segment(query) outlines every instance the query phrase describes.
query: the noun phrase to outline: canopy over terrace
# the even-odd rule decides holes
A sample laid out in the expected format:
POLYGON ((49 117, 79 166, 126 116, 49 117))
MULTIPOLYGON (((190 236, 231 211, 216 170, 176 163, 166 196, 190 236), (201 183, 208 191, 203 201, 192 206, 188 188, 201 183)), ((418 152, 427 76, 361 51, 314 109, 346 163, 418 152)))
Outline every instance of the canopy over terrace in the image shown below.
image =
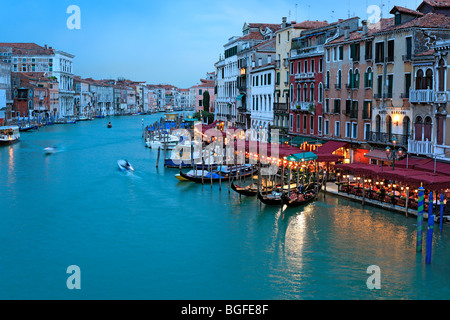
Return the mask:
POLYGON ((395 166, 399 168, 403 168, 412 169, 417 167, 415 166, 423 165, 433 160, 427 158, 423 158, 413 157, 408 156, 400 160, 396 161, 395 166))
POLYGON ((399 168, 395 170, 391 170, 387 167, 369 164, 354 163, 352 164, 342 164, 336 165, 336 168, 352 174, 381 179, 385 179, 417 187, 421 185, 428 190, 442 190, 450 188, 450 176, 440 175, 426 172, 416 169, 399 168))
POLYGON ((334 154, 334 152, 343 147, 347 145, 347 142, 337 141, 328 141, 316 150, 314 152, 317 156, 317 161, 320 162, 336 162, 340 160, 345 157, 341 155, 334 154))

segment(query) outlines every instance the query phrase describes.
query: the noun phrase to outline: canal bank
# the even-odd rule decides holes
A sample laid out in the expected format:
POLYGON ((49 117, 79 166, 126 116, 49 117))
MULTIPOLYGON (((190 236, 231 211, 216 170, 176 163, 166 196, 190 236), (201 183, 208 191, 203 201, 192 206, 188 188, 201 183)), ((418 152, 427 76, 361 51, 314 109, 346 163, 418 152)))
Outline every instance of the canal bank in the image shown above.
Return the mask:
POLYGON ((144 147, 142 136, 142 117, 145 124, 152 124, 162 116, 157 114, 140 117, 119 117, 67 125, 42 126, 37 133, 23 133, 19 143, 0 149, 0 179, 2 183, 0 220, 1 283, 0 298, 7 299, 293 299, 447 299, 449 290, 450 230, 446 224, 442 235, 435 231, 432 265, 425 265, 425 254, 417 254, 415 246, 416 228, 414 221, 380 208, 364 206, 344 198, 320 194, 318 201, 303 207, 286 209, 262 205, 254 198, 244 198, 226 188, 178 181, 175 177, 178 170, 155 166, 157 151, 144 147), (367 289, 367 268, 377 264, 381 271, 381 290, 367 289), (79 265, 81 272, 81 290, 69 290, 66 285, 70 265, 79 265), (128 159, 135 169, 133 174, 118 171, 117 159, 128 159), (42 151, 48 145, 59 145, 61 152, 46 157, 42 151), (105 126, 110 120, 114 126, 109 129, 105 126))

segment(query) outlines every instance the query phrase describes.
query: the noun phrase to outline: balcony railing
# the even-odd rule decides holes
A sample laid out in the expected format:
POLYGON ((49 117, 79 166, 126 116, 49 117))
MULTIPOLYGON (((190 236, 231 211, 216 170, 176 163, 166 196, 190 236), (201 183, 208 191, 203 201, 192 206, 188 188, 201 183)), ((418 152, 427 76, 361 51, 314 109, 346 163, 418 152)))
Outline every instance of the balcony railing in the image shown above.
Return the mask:
POLYGON ((277 112, 277 111, 280 112, 287 112, 288 110, 288 104, 286 103, 274 103, 274 111, 277 112))
POLYGON ((444 103, 449 102, 450 91, 437 91, 439 92, 435 92, 434 97, 434 102, 439 103, 444 103))
POLYGON ((429 89, 422 89, 416 90, 410 89, 409 96, 409 101, 412 103, 429 103, 433 102, 433 90, 429 89))
POLYGON ((307 79, 314 78, 315 74, 314 72, 304 72, 302 73, 297 73, 295 74, 295 78, 296 80, 307 79))
POLYGON ((314 102, 310 102, 296 101, 298 102, 293 102, 292 101, 290 110, 308 111, 310 110, 310 105, 314 104, 312 103, 314 102))
POLYGON ((305 55, 306 56, 321 53, 325 52, 324 51, 323 45, 319 45, 317 46, 294 49, 291 52, 291 56, 301 56, 305 55))
POLYGON ((433 153, 433 147, 432 142, 427 140, 425 141, 418 141, 409 139, 408 142, 408 153, 413 154, 428 155, 432 155, 433 153))
POLYGON ((397 147, 398 146, 407 147, 408 145, 408 140, 410 137, 409 135, 399 134, 390 133, 376 132, 369 132, 367 139, 368 142, 384 144, 391 144, 395 137, 397 147))

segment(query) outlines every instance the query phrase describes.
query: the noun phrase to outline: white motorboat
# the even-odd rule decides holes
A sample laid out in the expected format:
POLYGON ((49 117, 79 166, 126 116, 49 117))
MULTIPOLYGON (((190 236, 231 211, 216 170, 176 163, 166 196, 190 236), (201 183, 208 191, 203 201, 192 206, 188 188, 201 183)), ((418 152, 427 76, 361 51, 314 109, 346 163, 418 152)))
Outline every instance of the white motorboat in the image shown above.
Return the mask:
POLYGON ((12 144, 19 141, 20 137, 19 127, 17 126, 3 126, 1 127, 0 128, 0 145, 7 145, 12 144))
POLYGON ((174 149, 177 144, 179 143, 180 139, 178 136, 172 135, 168 134, 170 135, 161 135, 161 137, 157 136, 155 136, 152 140, 148 139, 147 139, 146 143, 147 147, 154 149, 158 149, 160 146, 162 150, 163 148, 164 150, 164 146, 167 145, 167 149, 170 150, 174 149))
POLYGON ((130 163, 129 164, 128 160, 118 160, 117 163, 121 171, 134 171, 134 169, 130 163))
POLYGON ((47 147, 43 149, 44 153, 47 154, 53 154, 57 152, 57 147, 55 146, 51 146, 53 147, 47 147))

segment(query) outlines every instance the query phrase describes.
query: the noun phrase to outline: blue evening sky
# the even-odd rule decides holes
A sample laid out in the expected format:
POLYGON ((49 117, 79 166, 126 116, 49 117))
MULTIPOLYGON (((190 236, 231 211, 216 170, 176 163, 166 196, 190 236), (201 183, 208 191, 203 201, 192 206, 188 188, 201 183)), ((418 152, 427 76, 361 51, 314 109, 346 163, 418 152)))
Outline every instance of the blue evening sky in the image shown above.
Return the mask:
POLYGON ((204 78, 207 72, 214 71, 214 64, 223 52, 223 46, 231 36, 242 35, 242 27, 245 22, 266 23, 280 23, 283 16, 299 22, 305 20, 326 20, 330 22, 356 15, 363 19, 368 19, 367 8, 371 5, 383 5, 383 17, 389 17, 389 11, 395 5, 416 9, 421 0, 382 1, 378 0, 240 0, 205 1, 201 0, 143 1, 63 0, 59 1, 39 0, 3 1, 0 12, 0 42, 34 42, 42 46, 46 44, 56 49, 68 52, 75 55, 73 72, 82 77, 91 77, 95 79, 125 77, 129 79, 154 83, 169 83, 182 88, 186 88, 198 83, 200 78, 204 78), (81 30, 69 30, 65 24, 70 15, 66 13, 68 5, 78 5, 81 11, 81 30))

